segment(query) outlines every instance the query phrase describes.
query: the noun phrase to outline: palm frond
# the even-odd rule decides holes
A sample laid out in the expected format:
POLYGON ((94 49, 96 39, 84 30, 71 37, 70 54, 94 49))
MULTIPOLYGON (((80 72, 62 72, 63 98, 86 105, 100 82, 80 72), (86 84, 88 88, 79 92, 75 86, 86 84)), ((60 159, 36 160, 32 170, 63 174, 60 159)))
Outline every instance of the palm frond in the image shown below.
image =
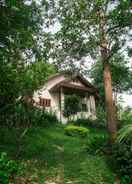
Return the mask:
POLYGON ((121 142, 128 138, 131 134, 132 132, 132 125, 128 124, 130 125, 127 125, 122 128, 118 131, 117 142, 121 142))

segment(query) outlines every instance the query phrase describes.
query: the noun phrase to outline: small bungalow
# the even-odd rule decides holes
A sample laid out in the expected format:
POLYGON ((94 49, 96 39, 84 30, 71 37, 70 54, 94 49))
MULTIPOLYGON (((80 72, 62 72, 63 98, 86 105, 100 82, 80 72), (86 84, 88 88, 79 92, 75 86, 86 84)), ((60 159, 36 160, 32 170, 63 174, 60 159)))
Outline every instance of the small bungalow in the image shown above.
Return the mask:
POLYGON ((83 77, 81 75, 61 74, 57 74, 55 75, 50 77, 47 81, 44 86, 43 86, 38 90, 34 93, 33 98, 35 106, 39 107, 40 108, 44 108, 46 111, 51 112, 55 114, 58 120, 65 124, 69 121, 75 120, 79 118, 84 118, 82 119, 90 118, 95 119, 96 117, 96 113, 95 100, 97 96, 97 89, 91 84, 83 77))

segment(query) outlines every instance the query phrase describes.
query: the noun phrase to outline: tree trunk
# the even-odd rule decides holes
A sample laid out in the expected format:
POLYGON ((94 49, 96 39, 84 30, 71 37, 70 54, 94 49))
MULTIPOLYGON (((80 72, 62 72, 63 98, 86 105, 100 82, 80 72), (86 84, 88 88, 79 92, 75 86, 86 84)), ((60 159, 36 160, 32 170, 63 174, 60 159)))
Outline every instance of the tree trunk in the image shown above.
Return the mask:
POLYGON ((112 89, 112 82, 110 68, 108 56, 109 56, 108 44, 107 39, 106 30, 106 26, 105 11, 101 9, 100 9, 98 13, 99 18, 100 22, 99 24, 100 38, 100 48, 101 58, 103 66, 103 76, 104 82, 105 100, 105 104, 107 116, 107 126, 109 134, 109 140, 111 144, 115 141, 117 129, 116 125, 115 116, 113 100, 112 89))
POLYGON ((103 73, 104 83, 105 97, 105 101, 107 116, 107 124, 108 130, 110 137, 110 143, 112 144, 114 141, 116 137, 116 132, 117 130, 115 118, 114 105, 113 103, 112 88, 111 76, 109 63, 107 62, 103 62, 103 73))

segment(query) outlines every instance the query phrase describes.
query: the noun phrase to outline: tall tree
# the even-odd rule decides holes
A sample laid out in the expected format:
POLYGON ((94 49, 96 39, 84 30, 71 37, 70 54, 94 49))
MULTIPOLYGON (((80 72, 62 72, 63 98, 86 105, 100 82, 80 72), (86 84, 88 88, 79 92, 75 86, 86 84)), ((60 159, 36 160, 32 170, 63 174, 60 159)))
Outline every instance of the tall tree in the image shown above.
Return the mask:
MULTIPOLYGON (((21 88, 24 87, 25 77, 24 78, 25 67, 29 64, 35 62, 40 56, 44 56, 45 50, 43 46, 43 53, 41 48, 40 39, 42 35, 42 29, 43 19, 42 15, 41 6, 34 1, 22 0, 5 0, 0 2, 0 96, 1 100, 0 101, 0 108, 4 108, 5 105, 12 104, 21 94, 25 90, 21 88)), ((43 36, 43 40, 49 37, 44 31, 43 36)), ((45 5, 43 5, 43 9, 45 10, 45 5)))
MULTIPOLYGON (((114 96, 114 101, 116 105, 117 99, 117 97, 121 94, 125 92, 127 93, 131 93, 132 89, 132 72, 129 66, 129 61, 124 58, 123 56, 119 55, 115 55, 114 57, 110 59, 110 64, 112 79, 112 84, 114 96)), ((102 64, 100 61, 97 61, 96 63, 92 65, 92 67, 90 71, 90 76, 93 80, 93 84, 98 88, 100 98, 100 102, 104 107, 104 101, 105 97, 103 88, 103 84, 102 75, 99 75, 103 73, 103 69, 102 64)))
POLYGON ((117 127, 116 126, 114 110, 113 106, 112 87, 112 83, 109 60, 122 49, 125 44, 126 40, 125 38, 128 38, 132 20, 132 16, 131 12, 132 2, 124 0, 123 1, 95 0, 77 0, 79 1, 73 0, 74 1, 66 0, 59 0, 56 4, 56 9, 58 13, 57 17, 60 24, 60 31, 58 31, 56 35, 55 50, 55 58, 62 58, 79 59, 83 56, 88 56, 89 54, 95 59, 100 58, 103 68, 104 89, 105 93, 105 100, 107 116, 107 121, 108 131, 110 135, 110 141, 112 142, 115 140, 117 127))

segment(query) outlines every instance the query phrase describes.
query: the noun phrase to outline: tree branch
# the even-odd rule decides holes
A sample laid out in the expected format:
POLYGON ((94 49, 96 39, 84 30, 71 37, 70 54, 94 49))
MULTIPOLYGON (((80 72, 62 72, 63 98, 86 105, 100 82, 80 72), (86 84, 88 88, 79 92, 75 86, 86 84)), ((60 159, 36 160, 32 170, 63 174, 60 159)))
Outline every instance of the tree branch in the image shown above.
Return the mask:
POLYGON ((106 34, 110 33, 110 32, 115 30, 116 28, 116 30, 119 29, 121 30, 121 27, 122 29, 125 28, 129 26, 132 26, 131 24, 127 24, 122 27, 119 25, 116 25, 110 28, 106 31, 106 34))

